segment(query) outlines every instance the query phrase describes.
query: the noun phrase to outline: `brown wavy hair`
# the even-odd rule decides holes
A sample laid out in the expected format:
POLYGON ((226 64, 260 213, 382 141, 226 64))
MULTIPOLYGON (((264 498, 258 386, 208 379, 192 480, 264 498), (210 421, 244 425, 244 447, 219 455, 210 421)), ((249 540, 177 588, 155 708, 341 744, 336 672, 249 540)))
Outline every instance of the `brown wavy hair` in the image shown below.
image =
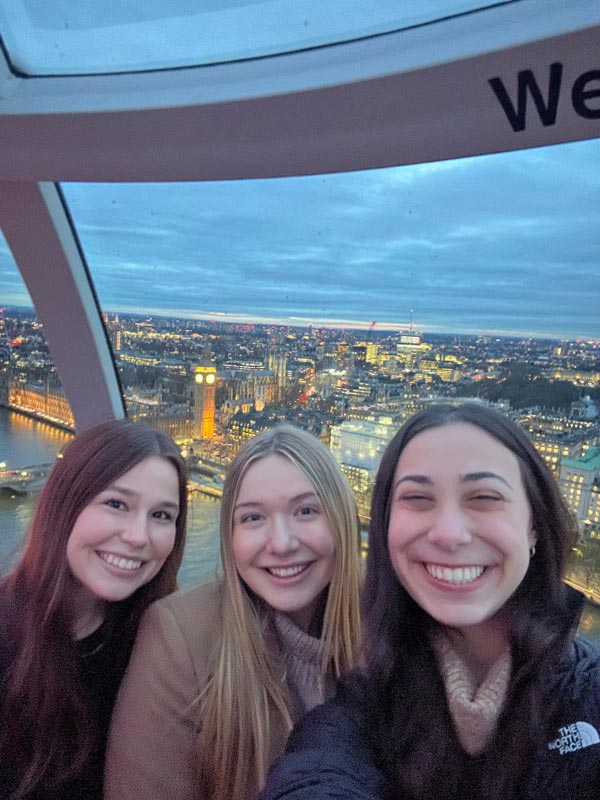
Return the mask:
POLYGON ((399 795, 410 800, 448 800, 468 794, 474 768, 460 746, 446 704, 445 691, 430 643, 430 633, 437 625, 401 586, 391 564, 388 548, 388 531, 394 474, 402 451, 412 439, 425 430, 459 422, 479 427, 509 449, 517 458, 537 537, 536 553, 521 584, 503 608, 508 617, 514 668, 506 700, 495 736, 484 753, 477 795, 490 800, 509 800, 516 797, 537 749, 551 738, 557 699, 549 696, 550 675, 570 636, 572 625, 563 578, 569 554, 576 539, 575 527, 556 482, 523 429, 505 416, 480 404, 469 403, 457 406, 436 404, 415 415, 399 430, 386 449, 376 479, 372 501, 369 549, 363 600, 365 664, 370 701, 362 698, 363 707, 370 708, 370 724, 387 770, 399 795))
POLYGON ((106 618, 115 624, 115 669, 121 669, 129 654, 141 615, 150 603, 176 589, 176 576, 181 562, 185 540, 187 493, 186 466, 176 445, 166 434, 128 420, 113 420, 81 432, 67 444, 49 475, 40 496, 27 536, 22 558, 14 571, 0 583, 0 621, 6 646, 6 678, 3 689, 0 736, 0 764, 10 764, 18 783, 10 800, 18 800, 37 787, 60 784, 78 775, 98 745, 98 730, 78 679, 78 662, 72 635, 72 612, 70 600, 75 583, 66 559, 67 543, 77 517, 90 502, 122 475, 148 457, 155 456, 169 461, 177 472, 179 488, 179 506, 174 547, 158 574, 126 600, 107 604, 106 618))

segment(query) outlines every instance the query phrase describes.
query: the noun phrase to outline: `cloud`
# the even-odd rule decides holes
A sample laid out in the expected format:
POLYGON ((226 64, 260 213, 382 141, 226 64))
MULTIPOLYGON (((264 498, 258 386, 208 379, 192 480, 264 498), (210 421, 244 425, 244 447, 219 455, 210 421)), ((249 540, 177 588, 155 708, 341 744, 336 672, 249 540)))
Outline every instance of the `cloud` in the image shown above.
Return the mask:
MULTIPOLYGON (((67 184, 63 186, 103 308, 114 310, 129 308, 273 318, 346 319, 395 323, 406 322, 412 307, 417 325, 433 330, 489 329, 600 337, 600 225, 600 171, 593 168, 600 159, 600 139, 560 146, 431 164, 342 174, 253 181, 137 185, 67 184)), ((16 292, 10 258, 0 240, 0 271, 12 273, 10 295, 16 292)))

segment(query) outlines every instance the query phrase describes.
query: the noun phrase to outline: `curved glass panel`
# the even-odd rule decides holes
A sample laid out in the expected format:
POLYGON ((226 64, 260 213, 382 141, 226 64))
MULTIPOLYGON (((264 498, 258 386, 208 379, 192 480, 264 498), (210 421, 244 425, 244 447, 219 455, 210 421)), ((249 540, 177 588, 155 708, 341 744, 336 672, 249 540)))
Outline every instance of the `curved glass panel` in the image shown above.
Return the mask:
POLYGON ((69 429, 73 423, 72 414, 62 391, 51 356, 44 340, 42 327, 37 319, 29 296, 3 237, 0 232, 0 387, 0 532, 0 571, 4 574, 17 552, 24 532, 30 519, 37 496, 58 453, 71 436, 69 429))
MULTIPOLYGON (((0 232, 0 376, 0 573, 5 575, 18 555, 41 489, 58 453, 71 437, 72 415, 60 386, 52 359, 44 340, 42 327, 37 318, 28 293, 3 237, 0 232)), ((189 512, 189 540, 179 577, 180 585, 187 586, 214 575, 219 561, 214 545, 218 532, 218 502, 198 499, 198 490, 192 490, 189 512)))
POLYGON ((498 4, 473 0, 431 0, 427 3, 410 0, 377 0, 368 4, 358 0, 346 0, 342 3, 323 3, 316 0, 238 0, 194 2, 190 0, 172 0, 168 3, 157 0, 136 3, 54 0, 15 0, 0 7, 0 31, 14 69, 28 75, 51 75, 109 73, 199 65, 271 55, 351 40, 423 24, 498 4))
POLYGON ((600 278, 595 267, 599 244, 600 178, 591 167, 600 154, 600 140, 414 166, 319 176, 223 182, 151 184, 62 184, 103 308, 108 311, 154 314, 208 321, 368 328, 375 319, 376 330, 405 328, 476 335, 597 339, 600 333, 596 301, 600 296, 600 278))
MULTIPOLYGON (((385 445, 404 419, 431 401, 477 397, 498 405, 525 426, 556 476, 580 525, 581 539, 569 577, 600 601, 600 278, 596 267, 600 243, 600 176, 590 166, 600 159, 600 140, 549 148, 394 169, 309 177, 195 184, 115 185, 68 184, 63 186, 96 286, 123 381, 129 415, 163 427, 185 443, 196 487, 196 508, 213 508, 228 462, 247 438, 285 418, 314 432, 327 442, 348 476, 366 522, 374 476, 385 445)), ((600 636, 600 612, 583 623, 600 636)), ((217 553, 217 529, 202 545, 217 553)))

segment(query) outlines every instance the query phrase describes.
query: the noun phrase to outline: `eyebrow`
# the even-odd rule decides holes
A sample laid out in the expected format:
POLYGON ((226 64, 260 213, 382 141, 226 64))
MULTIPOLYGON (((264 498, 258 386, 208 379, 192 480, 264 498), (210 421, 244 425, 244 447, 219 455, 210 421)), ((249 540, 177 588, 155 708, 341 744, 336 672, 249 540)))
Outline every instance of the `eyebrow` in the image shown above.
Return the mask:
MULTIPOLYGON (((139 498, 140 494, 128 488, 115 483, 110 485, 105 491, 117 491, 127 497, 139 498)), ((158 501, 157 505, 178 510, 179 508, 179 504, 172 501, 164 500, 166 501, 158 501)))
POLYGON ((409 481, 422 485, 432 486, 433 482, 430 478, 424 475, 416 474, 410 474, 402 477, 397 480, 394 487, 394 491, 401 483, 409 481))
POLYGON ((505 484, 508 488, 512 489, 513 488, 509 481, 501 475, 490 471, 480 471, 479 472, 467 473, 460 478, 461 483, 474 482, 485 479, 495 479, 500 481, 505 484))
MULTIPOLYGON (((302 493, 291 498, 289 502, 291 504, 298 502, 305 499, 312 498, 319 499, 317 492, 312 491, 302 493)), ((247 502, 235 504, 234 511, 241 508, 250 507, 261 507, 265 504, 260 501, 247 501, 247 502)))
MULTIPOLYGON (((502 476, 491 471, 480 471, 470 473, 460 476, 460 483, 467 483, 475 482, 486 479, 495 479, 500 481, 505 484, 508 488, 513 489, 512 485, 502 476)), ((401 477, 394 486, 394 490, 402 483, 408 481, 421 485, 430 486, 434 485, 432 479, 425 475, 417 474, 410 474, 401 477)))

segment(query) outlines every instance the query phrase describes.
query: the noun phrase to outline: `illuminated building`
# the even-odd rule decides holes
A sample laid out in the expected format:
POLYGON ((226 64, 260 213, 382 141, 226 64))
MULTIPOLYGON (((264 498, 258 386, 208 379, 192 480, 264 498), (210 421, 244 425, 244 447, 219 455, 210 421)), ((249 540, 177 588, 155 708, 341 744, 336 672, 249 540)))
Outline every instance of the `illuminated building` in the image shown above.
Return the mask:
POLYGON ((382 455, 388 443, 399 427, 390 417, 384 417, 379 420, 347 420, 331 428, 331 450, 338 463, 363 470, 373 476, 378 468, 382 455))
POLYGON ((336 342, 328 342, 325 346, 322 362, 322 370, 326 371, 331 370, 336 370, 338 367, 338 347, 336 342))
POLYGON ((581 524, 581 529, 583 536, 600 539, 600 480, 597 479, 592 486, 590 492, 590 498, 586 515, 581 524))
POLYGON ((563 459, 560 471, 560 484, 565 498, 569 507, 576 517, 580 526, 587 535, 599 536, 600 529, 600 447, 592 447, 582 457, 575 459, 563 459))
POLYGON ((578 386, 584 386, 592 388, 600 385, 600 372, 590 372, 572 369, 559 369, 552 371, 552 376, 554 380, 563 380, 568 381, 578 386))
POLYGON ((398 351, 405 350, 421 349, 422 337, 420 332, 410 330, 412 331, 400 333, 399 340, 397 347, 398 351))
POLYGON ((268 357, 267 366, 270 371, 275 375, 277 386, 276 401, 279 402, 284 398, 287 385, 287 356, 282 353, 270 353, 268 357))
POLYGON ((529 414, 518 417, 518 422, 526 431, 537 449, 557 479, 561 476, 561 463, 564 459, 575 460, 582 458, 590 448, 600 444, 600 429, 593 421, 569 418, 555 415, 529 414))
POLYGON ((341 390, 341 387, 346 377, 346 372, 334 368, 319 372, 315 377, 315 390, 322 398, 327 397, 333 393, 341 390))
POLYGON ((114 352, 120 352, 122 347, 122 334, 120 329, 116 328, 113 333, 112 341, 114 352))
POLYGON ((249 405, 259 411, 263 410, 265 406, 273 404, 276 400, 278 392, 277 378, 269 371, 262 369, 229 369, 219 373, 217 384, 216 403, 218 408, 222 409, 226 403, 229 411, 235 413, 241 408, 249 405))
POLYGON ((198 439, 212 439, 214 434, 216 366, 199 366, 194 368, 194 436, 198 439))
POLYGON ((62 392, 50 389, 47 381, 43 386, 27 384, 21 384, 12 380, 9 385, 8 402, 9 407, 22 411, 37 418, 42 419, 72 428, 74 427, 74 419, 68 402, 62 392))
POLYGON ((245 417, 236 415, 232 420, 228 430, 228 440, 231 451, 231 455, 235 455, 244 444, 262 431, 267 430, 270 425, 266 422, 253 417, 243 418, 245 417))
POLYGON ((161 414, 161 415, 145 421, 152 427, 165 433, 175 440, 190 439, 194 437, 194 421, 186 416, 180 415, 171 415, 161 414))

